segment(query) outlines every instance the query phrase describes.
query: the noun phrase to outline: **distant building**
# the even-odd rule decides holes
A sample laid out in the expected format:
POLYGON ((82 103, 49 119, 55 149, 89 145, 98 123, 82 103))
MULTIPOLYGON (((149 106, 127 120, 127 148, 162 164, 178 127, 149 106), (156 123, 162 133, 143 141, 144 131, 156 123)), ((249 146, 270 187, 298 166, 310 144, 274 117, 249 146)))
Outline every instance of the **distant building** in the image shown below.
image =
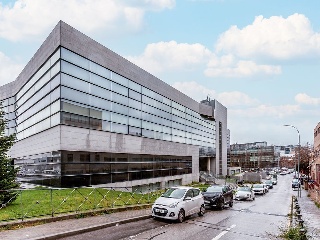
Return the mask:
POLYGON ((268 146, 266 142, 253 142, 255 143, 233 144, 230 147, 230 167, 240 167, 243 169, 256 169, 267 168, 278 167, 279 161, 279 154, 276 150, 275 146, 268 146))
POLYGON ((310 168, 310 174, 311 178, 314 182, 310 184, 309 191, 311 198, 315 201, 319 203, 320 203, 320 122, 319 122, 314 129, 314 146, 312 160, 309 166, 310 168))
POLYGON ((288 145, 286 146, 275 146, 276 152, 279 154, 280 158, 279 163, 279 167, 294 168, 292 169, 297 168, 297 165, 295 155, 295 149, 299 146, 288 145))
POLYGON ((227 171, 227 109, 217 101, 208 99, 199 103, 182 93, 63 22, 59 22, 23 70, 15 81, 0 87, 0 96, 8 123, 6 134, 16 133, 17 140, 10 152, 20 170, 19 174, 21 180, 47 185, 67 187, 103 184, 104 186, 164 188, 172 185, 187 184, 199 180, 199 171, 210 171, 217 175, 225 175, 227 171))
POLYGON ((295 148, 298 146, 288 145, 286 146, 275 146, 276 148, 276 152, 277 150, 280 154, 280 157, 293 158, 295 154, 295 148))
POLYGON ((228 128, 227 139, 227 167, 229 168, 231 163, 230 160, 230 131, 228 128))

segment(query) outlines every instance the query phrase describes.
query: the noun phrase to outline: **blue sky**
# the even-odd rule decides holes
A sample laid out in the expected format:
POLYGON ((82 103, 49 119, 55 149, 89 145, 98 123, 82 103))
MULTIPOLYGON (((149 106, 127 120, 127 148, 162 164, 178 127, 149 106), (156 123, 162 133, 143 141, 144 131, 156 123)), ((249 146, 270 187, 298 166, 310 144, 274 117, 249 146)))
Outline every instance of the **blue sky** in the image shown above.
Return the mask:
POLYGON ((197 101, 207 98, 216 99, 228 108, 228 127, 231 132, 231 143, 242 143, 260 141, 267 141, 269 145, 277 145, 298 144, 298 137, 295 129, 282 126, 286 124, 294 125, 300 132, 302 145, 313 143, 313 131, 320 119, 320 13, 320 1, 315 0, 302 1, 298 0, 78 0, 0 0, 0 86, 13 81, 33 55, 57 23, 62 20, 117 53, 126 58, 197 101))

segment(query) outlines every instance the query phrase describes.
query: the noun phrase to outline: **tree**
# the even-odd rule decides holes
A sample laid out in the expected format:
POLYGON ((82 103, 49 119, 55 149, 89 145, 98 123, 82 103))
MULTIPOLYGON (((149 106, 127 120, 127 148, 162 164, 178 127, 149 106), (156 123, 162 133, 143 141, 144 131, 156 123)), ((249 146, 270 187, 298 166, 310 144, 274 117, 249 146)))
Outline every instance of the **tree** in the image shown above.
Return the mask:
POLYGON ((15 134, 10 135, 6 136, 5 132, 7 121, 5 118, 5 113, 2 108, 2 104, 0 101, 0 204, 5 205, 11 203, 15 200, 17 196, 15 192, 10 189, 14 189, 20 186, 16 180, 18 169, 14 168, 13 160, 8 155, 8 151, 13 145, 16 139, 15 134))
MULTIPOLYGON (((300 163, 299 168, 300 172, 308 175, 309 173, 309 166, 311 158, 311 150, 309 146, 307 145, 305 146, 300 146, 300 163)), ((298 165, 299 152, 299 148, 298 145, 295 149, 295 159, 297 162, 298 165)))

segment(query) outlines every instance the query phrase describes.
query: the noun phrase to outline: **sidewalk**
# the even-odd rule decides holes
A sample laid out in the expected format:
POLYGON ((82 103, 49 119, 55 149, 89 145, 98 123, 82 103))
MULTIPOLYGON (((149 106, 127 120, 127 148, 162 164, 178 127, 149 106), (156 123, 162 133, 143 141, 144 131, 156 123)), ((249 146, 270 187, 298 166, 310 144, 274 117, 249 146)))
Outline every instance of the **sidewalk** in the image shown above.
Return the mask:
POLYGON ((320 239, 320 210, 315 204, 307 195, 308 195, 308 191, 307 191, 303 189, 301 191, 301 197, 297 198, 301 211, 302 217, 302 221, 303 219, 305 228, 306 226, 308 239, 320 239))
POLYGON ((143 219, 151 218, 151 208, 146 208, 148 209, 131 210, 96 216, 78 219, 72 219, 60 221, 53 222, 36 226, 29 227, 25 227, 20 229, 14 230, 9 230, 0 232, 0 239, 11 240, 34 240, 47 239, 45 240, 54 239, 70 236, 81 233, 92 231, 119 224, 122 224, 143 219))

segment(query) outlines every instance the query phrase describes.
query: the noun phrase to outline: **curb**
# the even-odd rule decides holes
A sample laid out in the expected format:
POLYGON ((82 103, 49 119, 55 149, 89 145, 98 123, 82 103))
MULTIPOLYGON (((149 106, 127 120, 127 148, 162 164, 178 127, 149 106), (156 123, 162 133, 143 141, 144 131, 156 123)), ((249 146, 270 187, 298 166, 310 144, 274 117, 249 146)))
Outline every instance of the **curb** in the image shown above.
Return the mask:
POLYGON ((145 209, 150 207, 153 205, 151 204, 146 204, 142 205, 139 205, 129 206, 117 208, 113 208, 103 209, 91 211, 81 212, 69 214, 62 214, 58 216, 54 217, 49 217, 51 216, 46 217, 33 219, 14 221, 10 222, 0 223, 0 232, 8 230, 16 227, 20 228, 29 227, 33 225, 39 225, 60 221, 71 219, 82 218, 90 217, 98 215, 107 214, 109 214, 131 210, 145 209))

